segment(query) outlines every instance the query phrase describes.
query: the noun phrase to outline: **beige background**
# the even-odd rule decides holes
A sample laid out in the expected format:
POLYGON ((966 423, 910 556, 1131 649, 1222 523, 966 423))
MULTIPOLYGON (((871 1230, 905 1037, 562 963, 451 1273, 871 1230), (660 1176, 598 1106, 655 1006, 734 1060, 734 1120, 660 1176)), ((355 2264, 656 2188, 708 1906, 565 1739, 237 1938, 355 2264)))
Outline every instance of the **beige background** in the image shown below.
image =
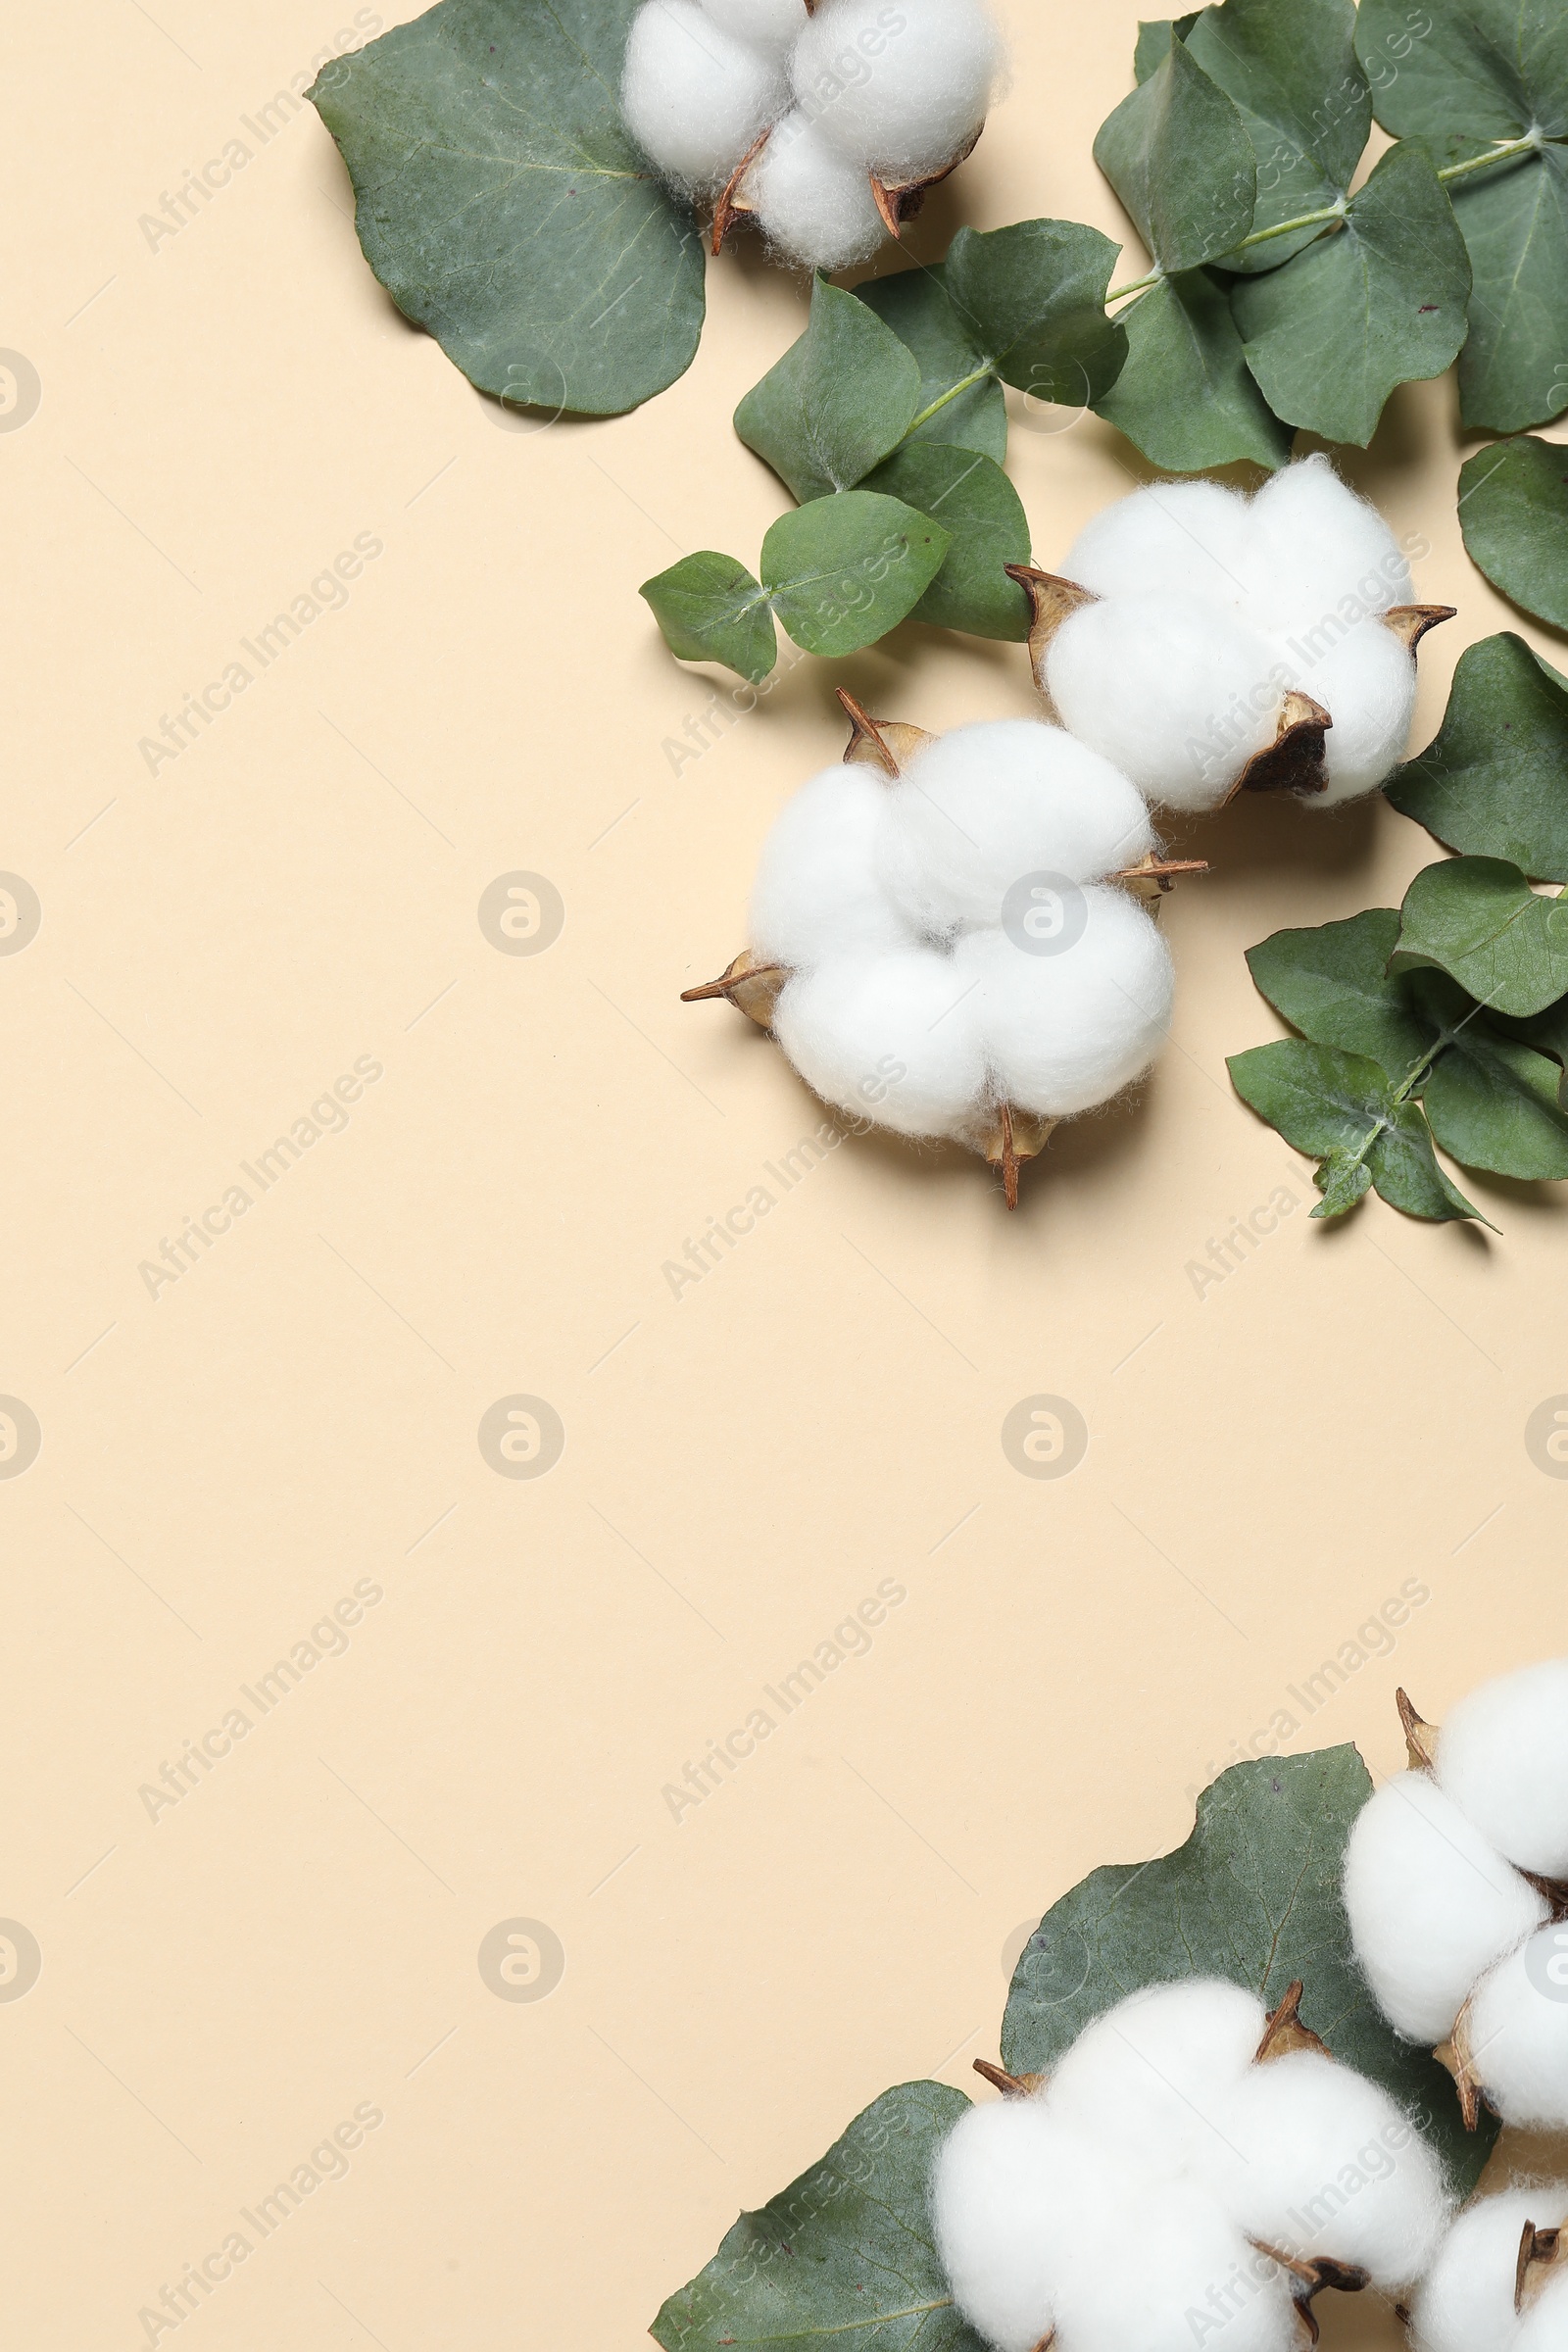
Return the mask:
MULTIPOLYGON (((1087 1868, 1178 1842, 1201 1784, 1408 1578, 1431 1597, 1287 1745, 1357 1739, 1377 1770, 1395 1761, 1395 1682, 1437 1715, 1469 1681, 1557 1643, 1567 1494, 1526 1456, 1526 1416, 1567 1384, 1561 1206, 1526 1188, 1469 1180, 1501 1235, 1412 1225, 1375 1201, 1336 1231, 1310 1225, 1300 1164, 1229 1093, 1222 1055, 1276 1033, 1240 952, 1272 929, 1396 899, 1433 845, 1380 804, 1331 818, 1261 805, 1188 836, 1217 866, 1168 909, 1182 985, 1173 1047, 1143 1101, 1060 1135, 1010 1220, 979 1163, 848 1141, 678 1302, 662 1270, 821 1115, 768 1045, 724 1008, 675 1002, 736 949, 755 848, 788 791, 840 748, 834 685, 928 727, 1030 709, 1022 652, 908 630, 853 662, 808 662, 677 777, 665 751, 719 682, 667 658, 635 590, 681 548, 754 553, 785 496, 728 430, 732 404, 799 331, 800 289, 744 252, 711 270, 710 330, 684 382, 623 420, 510 431, 382 296, 357 251, 335 151, 302 109, 179 234, 151 248, 139 219, 354 28, 322 0, 97 0, 15 17, 1 166, 11 234, 1 340, 38 369, 42 405, 0 442, 6 816, 0 862, 39 894, 40 934, 0 967, 8 1144, 0 1168, 0 1386, 39 1416, 43 1450, 0 1494, 4 1532, 0 1912, 38 1938, 42 1977, 0 2015, 7 2338, 35 2352, 129 2352, 149 2305, 363 2102, 385 2121, 180 2329, 193 2347, 628 2346, 737 2213, 782 2185, 888 2082, 996 2054, 1006 1946, 1087 1868), (385 553, 195 745, 151 777, 137 744, 362 532, 385 553), (661 1791, 887 1578, 908 1597, 728 1783, 676 1824, 661 1791), (361 1057, 385 1075, 195 1266, 152 1299, 137 1269, 361 1057), (195 1788, 152 1819, 139 1793, 365 1578, 384 1598, 195 1788), (475 1444, 480 1414, 517 1391, 549 1398, 567 1429, 564 1458, 538 1483, 498 1478, 475 1444), (1027 1481, 1001 1451, 1004 1414, 1039 1391, 1074 1400, 1093 1442, 1069 1479, 1027 1481), (518 867, 554 880, 567 922, 547 955, 501 956, 475 920, 484 887, 518 867), (549 1923, 567 1963, 548 2000, 498 2000, 475 1964, 486 1932, 518 1916, 549 1923), (1283 1184, 1300 1204, 1241 1271, 1197 1297, 1188 1263, 1283 1184)), ((1042 213, 1126 229, 1089 161, 1092 132, 1126 87, 1135 7, 1006 4, 1015 89, 915 242, 1042 213)), ((1422 740, 1462 644, 1517 620, 1467 564, 1455 525, 1453 391, 1408 388, 1352 476, 1430 546, 1418 590, 1462 612, 1423 652, 1422 740)), ((1106 427, 1015 431, 1011 462, 1045 562, 1139 469, 1106 427)))

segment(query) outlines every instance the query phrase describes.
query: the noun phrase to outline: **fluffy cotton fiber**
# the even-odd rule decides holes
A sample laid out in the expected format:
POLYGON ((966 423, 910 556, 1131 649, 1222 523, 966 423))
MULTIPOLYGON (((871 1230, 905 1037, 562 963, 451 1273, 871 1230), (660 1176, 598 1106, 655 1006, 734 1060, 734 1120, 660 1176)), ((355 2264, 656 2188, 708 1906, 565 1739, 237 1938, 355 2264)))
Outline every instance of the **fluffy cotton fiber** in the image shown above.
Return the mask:
POLYGON ((1452 2040, 1455 2058, 1504 2122, 1568 2130, 1568 1926, 1553 1918, 1554 1902, 1524 1873, 1560 1880, 1568 1853, 1568 1659, 1538 1664, 1488 1684, 1462 1700, 1437 1738, 1432 1768, 1399 1774, 1375 1794, 1357 1819, 1348 1848, 1344 1893, 1356 1953, 1382 2009, 1402 2034, 1430 2045, 1452 2040))
POLYGON ((748 929, 753 956, 789 973, 773 1012, 774 1036, 799 1072, 828 1103, 908 1135, 976 1139, 1003 1103, 1053 1119, 1105 1102, 1152 1064, 1168 1032, 1174 986, 1168 950, 1147 912, 1106 877, 1136 865, 1155 848, 1145 806, 1125 777, 1057 729, 1033 721, 1000 721, 963 728, 918 751, 895 783, 867 765, 838 765, 811 780, 782 810, 760 856, 748 929))
POLYGON ((628 126, 659 170, 685 194, 713 196, 765 136, 736 196, 785 257, 814 269, 837 270, 868 258, 887 233, 871 188, 872 175, 890 186, 930 178, 959 159, 981 130, 1002 65, 999 36, 983 0, 820 0, 813 16, 801 0, 648 0, 633 21, 622 76, 621 108, 628 126))
POLYGON ((1100 599, 1067 616, 1048 648, 1044 682, 1065 728, 1115 762, 1152 801, 1190 812, 1215 808, 1228 798, 1252 757, 1274 740, 1285 693, 1294 688, 1328 710, 1334 722, 1326 737, 1327 792, 1311 797, 1323 806, 1362 795, 1383 782, 1404 750, 1414 699, 1414 659, 1379 616, 1412 596, 1408 565, 1383 519, 1340 480, 1320 454, 1281 469, 1251 498, 1207 482, 1152 484, 1101 514, 1068 551, 1060 570, 1100 599))
POLYGON ((1559 2270, 1530 2298, 1523 2314, 1515 2308, 1517 2266, 1526 2222, 1541 2230, 1558 2227, 1568 2215, 1568 2186, 1558 2182, 1512 2189, 1480 2199, 1454 2222, 1413 2302, 1410 2332, 1417 2352, 1568 2352, 1568 2265, 1559 2270))
POLYGON ((1388 2291, 1405 2286, 1430 2262, 1448 2216, 1438 2164, 1402 2114, 1375 2084, 1310 2051, 1254 2063, 1267 2020, 1261 2003, 1236 1986, 1200 1980, 1135 1993, 1086 2030, 1040 2092, 971 2109, 940 2148, 931 2187, 936 2243, 959 2312, 996 2352, 1030 2352, 1054 2329, 1056 2352, 1188 2352, 1214 2331, 1237 2352, 1294 2352, 1299 2338, 1291 2276, 1257 2241, 1299 2260, 1327 2256, 1363 2267, 1388 2291))

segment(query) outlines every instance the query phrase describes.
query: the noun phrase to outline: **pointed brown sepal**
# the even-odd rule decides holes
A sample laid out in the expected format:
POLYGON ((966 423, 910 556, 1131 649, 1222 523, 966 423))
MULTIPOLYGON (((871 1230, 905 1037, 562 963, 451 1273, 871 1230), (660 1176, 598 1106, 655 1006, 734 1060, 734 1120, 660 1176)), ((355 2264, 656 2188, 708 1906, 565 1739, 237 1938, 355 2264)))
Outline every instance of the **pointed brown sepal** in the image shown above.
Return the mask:
POLYGON ((1299 2016, 1299 2007, 1304 1988, 1301 1981, 1296 1980, 1289 1985, 1281 2001, 1267 2016, 1264 2033, 1255 2053, 1254 2063, 1262 2063, 1298 2051, 1307 2050, 1326 2056, 1332 2056, 1323 2040, 1303 2024, 1299 2016))
POLYGON ((874 173, 867 174, 873 201, 890 237, 897 241, 902 229, 902 216, 895 196, 889 185, 874 173))
POLYGON ((710 251, 715 258, 719 255, 725 236, 737 218, 750 214, 753 208, 743 191, 743 183, 752 167, 767 143, 771 130, 769 125, 759 137, 743 157, 716 199, 710 236, 710 251))
POLYGON ((972 2061, 973 2070, 1004 2095, 1010 2097, 1028 2095, 1038 2088, 1044 2080, 1043 2076, 1033 2075, 1020 2077, 1010 2074, 998 2065, 982 2059, 976 2059, 972 2061))
POLYGON ((1396 1701, 1406 1745, 1410 1769, 1431 1771, 1435 1758, 1439 1734, 1437 1726, 1427 1723, 1416 1711, 1403 1688, 1396 1690, 1396 1701))
POLYGON ((1462 2118, 1467 2132, 1477 2130, 1483 2088, 1469 2038, 1470 2004, 1468 1999, 1460 2009, 1449 2038, 1434 2049, 1433 2056, 1452 2075, 1458 2094, 1462 2118))
POLYGON ((1021 1165, 1041 1154, 1057 1121, 1015 1109, 1010 1103, 1004 1102, 999 1106, 995 1125, 985 1134, 982 1147, 987 1162, 1003 1171, 1004 1200, 1008 1210, 1017 1209, 1021 1165))
POLYGON ((1052 640, 1066 618, 1084 606, 1102 601, 1096 593, 1069 579, 1027 565, 1005 564, 1006 574, 1025 590, 1031 601, 1032 616, 1028 639, 1029 656, 1037 691, 1048 719, 1058 724, 1058 716, 1046 681, 1046 660, 1052 640))
POLYGON ((1327 2257, 1299 2259, 1267 2242, 1254 2238, 1250 2240, 1255 2249, 1279 2265, 1291 2277, 1293 2297, 1300 2327, 1303 2346, 1316 2346, 1320 2336, 1320 2326, 1312 2309, 1313 2297, 1328 2288, 1343 2292, 1361 2292, 1370 2282, 1370 2274, 1360 2266, 1343 2263, 1327 2257))
POLYGON ((956 171, 972 152, 981 134, 978 130, 951 160, 936 171, 901 181, 885 179, 874 172, 868 174, 873 201, 890 235, 896 240, 901 236, 903 227, 919 213, 927 193, 956 171))
POLYGON ((1514 2298, 1515 2312, 1521 2315, 1540 2296, 1555 2266, 1568 2261, 1568 2230, 1559 2228, 1540 2229, 1527 2220, 1523 2228, 1517 2263, 1514 2298))
POLYGON ((1410 605, 1391 608, 1379 615, 1383 625, 1392 631, 1413 656, 1426 632, 1456 614, 1457 608, 1436 605, 1410 605))
POLYGON ((759 962, 749 950, 741 953, 717 979, 681 993, 681 1003, 693 1003, 725 998, 762 1029, 770 1028, 774 1006, 789 973, 783 965, 759 962))
POLYGON ((890 780, 897 780, 916 752, 936 739, 928 732, 906 722, 874 720, 858 700, 843 688, 836 695, 851 722, 851 733, 844 757, 846 762, 877 765, 890 780))
POLYGON ((1193 859, 1166 859, 1152 854, 1133 866, 1115 870, 1105 877, 1109 881, 1123 884, 1148 906, 1154 906, 1172 888, 1175 880, 1181 876, 1205 873, 1210 870, 1207 861, 1193 859))
POLYGON ((1326 790, 1325 736, 1333 722, 1330 712, 1310 698, 1294 690, 1285 694, 1274 743, 1255 755, 1244 770, 1229 799, 1242 792, 1287 791, 1304 794, 1326 790))

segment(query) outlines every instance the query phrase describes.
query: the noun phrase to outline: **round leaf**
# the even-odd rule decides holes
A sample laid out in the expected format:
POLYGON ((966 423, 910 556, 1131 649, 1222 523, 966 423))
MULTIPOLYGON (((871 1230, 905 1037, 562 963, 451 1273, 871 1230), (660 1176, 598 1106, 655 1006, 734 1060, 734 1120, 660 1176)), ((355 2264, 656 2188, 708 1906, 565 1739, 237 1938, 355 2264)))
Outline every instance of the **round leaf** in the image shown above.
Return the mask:
POLYGON ((1030 600, 1004 568, 1007 564, 1027 564, 1031 557, 1028 519, 1012 483, 994 461, 974 451, 910 442, 868 478, 867 487, 893 496, 937 521, 952 535, 949 555, 910 617, 986 638, 1021 641, 1027 636, 1031 617, 1030 600))
POLYGON ((951 536, 942 526, 894 498, 860 489, 809 504, 780 518, 769 530, 762 545, 760 571, 776 612, 791 637, 808 652, 831 658, 849 655, 879 639, 906 617, 919 602, 947 557, 951 536))
POLYGON ((1533 879, 1568 882, 1568 683, 1517 635, 1504 631, 1466 649, 1457 664, 1442 728, 1431 746, 1397 769, 1384 790, 1391 804, 1452 850, 1510 860, 1533 879))
POLYGON ((1273 416, 1249 368, 1225 288, 1203 270, 1162 279, 1118 315, 1128 336, 1128 361, 1117 380, 1095 404, 1097 413, 1128 437, 1154 465, 1174 472, 1195 472, 1246 459, 1273 470, 1289 460, 1294 432, 1273 416))
POLYGON ((1467 552, 1490 581, 1523 610, 1568 630, 1568 449, 1529 436, 1478 452, 1461 467, 1459 513, 1467 552))

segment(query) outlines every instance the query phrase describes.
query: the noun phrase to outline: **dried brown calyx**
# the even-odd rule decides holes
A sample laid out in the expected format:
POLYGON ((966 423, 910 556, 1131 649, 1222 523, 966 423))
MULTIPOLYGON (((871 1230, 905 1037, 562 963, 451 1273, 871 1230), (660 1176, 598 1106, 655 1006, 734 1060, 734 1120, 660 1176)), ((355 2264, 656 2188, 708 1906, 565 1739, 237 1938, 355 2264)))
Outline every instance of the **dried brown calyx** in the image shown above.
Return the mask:
MULTIPOLYGON (((1001 1172, 1006 1207, 1017 1208, 1021 1168, 1042 1153, 1057 1122, 1004 1102, 987 1108, 960 1140, 1001 1172)), ((874 766, 890 783, 897 780, 920 749, 936 740, 931 733, 909 723, 874 718, 851 693, 839 688, 837 697, 851 724, 844 764, 874 766)), ((683 1004, 725 999, 765 1031, 771 1028, 778 997, 790 975, 785 965, 760 961, 748 950, 738 955, 717 978, 680 993, 683 1004)), ((1205 860, 1164 859, 1152 855, 1108 876, 1154 907, 1179 876, 1208 871, 1205 860)))
MULTIPOLYGON (((900 180, 887 179, 871 172, 866 174, 873 202, 891 238, 900 239, 903 227, 918 215, 927 193, 956 171, 972 152, 981 134, 978 129, 952 158, 931 172, 900 180)), ((717 256, 731 227, 757 212, 753 184, 756 167, 773 134, 773 126, 769 126, 748 150, 715 201, 710 240, 711 254, 717 256)))
POLYGON ((1250 2241, 1256 2250, 1276 2262, 1290 2276, 1298 2328, 1298 2341, 1304 2352, 1318 2343, 1322 2329, 1312 2306, 1316 2295, 1329 2288, 1344 2292, 1360 2292, 1370 2284, 1370 2274, 1360 2266, 1342 2263, 1327 2257, 1300 2259, 1255 2237, 1250 2241))
POLYGON ((1467 1999, 1459 2011, 1448 2038, 1435 2048, 1433 2055, 1448 2072, 1454 2081, 1465 2130, 1472 2132, 1477 2129, 1481 2105, 1486 2096, 1484 2083, 1478 2070, 1469 2031, 1471 2002, 1467 1999))
MULTIPOLYGON (((1292 689, 1283 698, 1274 740, 1249 761, 1227 799, 1243 792, 1286 791, 1308 796, 1327 789, 1325 737, 1334 724, 1331 712, 1309 696, 1292 689)), ((1031 667, 1045 714, 1053 723, 1060 723, 1047 681, 1047 659, 1053 639, 1068 617, 1084 606, 1102 601, 1097 593, 1069 579, 1026 565, 1006 565, 1007 572, 1030 596, 1033 614, 1028 640, 1031 667)), ((1428 630, 1455 614, 1456 609, 1433 604, 1390 608, 1377 617, 1413 655, 1428 630)))
POLYGON ((1514 2300, 1515 2313, 1522 2315, 1537 2301, 1558 2266, 1568 2262, 1568 2230, 1558 2228, 1541 2229, 1527 2219, 1523 2228, 1517 2262, 1514 2300))
POLYGON ((1043 2074, 1011 2075, 1000 2066, 982 2059, 972 2061, 973 2069, 1005 2096, 1031 2095, 1043 2086, 1048 2078, 1043 2074))
POLYGON ((1301 1980, 1295 1980, 1287 1988, 1282 2000, 1267 2016, 1264 2032, 1255 2054, 1255 2063, 1263 2063, 1303 2050, 1332 2058, 1326 2043, 1301 2021, 1299 2011, 1304 1988, 1301 1980))

